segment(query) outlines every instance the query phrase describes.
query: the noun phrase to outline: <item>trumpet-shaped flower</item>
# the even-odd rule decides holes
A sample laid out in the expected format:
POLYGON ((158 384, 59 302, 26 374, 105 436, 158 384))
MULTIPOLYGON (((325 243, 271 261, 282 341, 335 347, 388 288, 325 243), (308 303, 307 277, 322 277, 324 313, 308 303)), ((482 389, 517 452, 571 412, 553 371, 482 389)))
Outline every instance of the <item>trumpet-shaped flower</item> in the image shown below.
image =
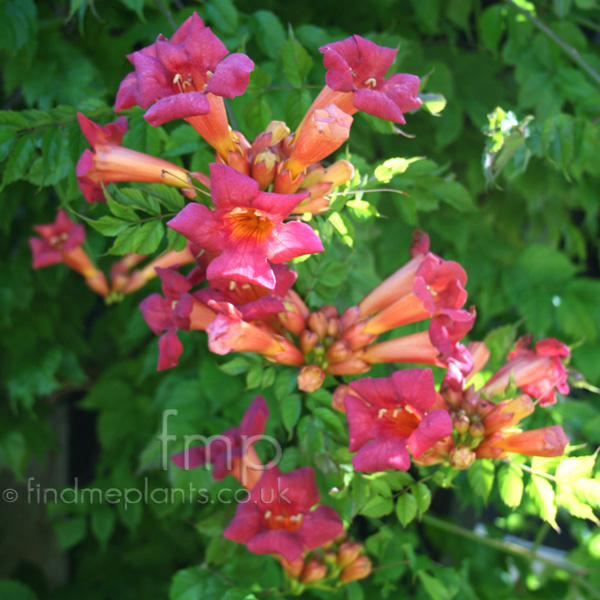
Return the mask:
POLYGON ((73 222, 67 215, 64 210, 60 209, 53 223, 33 226, 35 230, 41 237, 30 237, 29 242, 33 257, 33 268, 38 269, 63 262, 67 266, 81 274, 85 279, 88 286, 96 292, 103 296, 107 296, 109 292, 108 284, 103 273, 94 266, 86 252, 81 246, 85 240, 86 236, 84 227, 73 222))
POLYGON ((408 470, 410 463, 409 448, 415 458, 419 458, 434 444, 452 433, 452 421, 447 411, 433 408, 436 402, 436 395, 431 369, 410 369, 394 373, 391 378, 365 378, 348 384, 354 393, 346 395, 344 400, 350 435, 350 451, 356 453, 352 460, 354 468, 359 471, 374 472, 390 469, 408 470))
POLYGON ((261 477, 264 468, 253 446, 264 432, 266 421, 269 415, 269 410, 263 396, 257 395, 246 411, 239 426, 229 429, 218 435, 209 437, 206 445, 188 448, 172 457, 173 463, 180 468, 187 469, 195 468, 208 464, 213 464, 212 476, 217 480, 222 480, 227 474, 231 474, 250 490, 261 477))
POLYGON ((102 184, 114 183, 122 181, 160 183, 186 189, 188 195, 195 196, 188 174, 185 170, 170 162, 136 151, 121 146, 123 135, 127 130, 127 120, 122 116, 114 122, 104 126, 97 125, 79 112, 78 119, 82 131, 94 152, 86 149, 77 163, 76 172, 79 187, 88 202, 105 202, 102 184))
POLYGON ((544 406, 556 403, 556 396, 555 389, 564 395, 570 391, 567 382, 567 372, 561 359, 569 356, 570 350, 566 345, 553 338, 538 340, 533 351, 531 347, 531 336, 524 336, 516 342, 516 350, 510 353, 508 362, 499 369, 481 389, 484 394, 495 394, 504 391, 508 386, 512 377, 516 386, 521 388, 524 392, 540 400, 540 405, 544 406))
POLYGON ((127 56, 135 68, 135 73, 129 73, 120 86, 115 105, 116 111, 138 105, 147 110, 145 117, 151 124, 156 126, 171 120, 208 114, 212 108, 207 94, 232 98, 243 93, 248 85, 249 75, 255 65, 247 56, 237 53, 227 56, 228 50, 218 37, 206 26, 196 12, 179 27, 170 40, 159 34, 156 43, 127 56))
POLYGON ((223 533, 226 538, 246 545, 250 551, 256 554, 276 554, 292 562, 300 558, 306 549, 312 550, 332 541, 343 529, 343 523, 335 510, 328 506, 322 505, 310 510, 321 501, 313 469, 306 467, 282 474, 276 466, 264 473, 259 481, 251 490, 249 501, 238 505, 235 516, 223 533))
POLYGON ((323 251, 322 242, 308 224, 296 222, 283 223, 283 219, 305 198, 307 194, 281 195, 259 191, 257 182, 225 165, 210 164, 211 192, 216 211, 199 204, 190 203, 173 219, 168 223, 171 228, 179 232, 196 244, 211 252, 222 252, 210 264, 207 270, 207 279, 227 279, 244 283, 257 284, 269 289, 275 288, 275 276, 269 262, 281 263, 301 255, 323 251))
POLYGON ((361 110, 369 114, 401 124, 406 123, 403 114, 419 107, 423 104, 417 97, 420 81, 417 76, 409 74, 393 74, 384 80, 385 74, 394 61, 397 50, 380 46, 355 34, 344 40, 325 45, 319 49, 324 55, 324 65, 327 70, 326 83, 330 89, 348 95, 337 100, 342 108, 351 112, 361 110))

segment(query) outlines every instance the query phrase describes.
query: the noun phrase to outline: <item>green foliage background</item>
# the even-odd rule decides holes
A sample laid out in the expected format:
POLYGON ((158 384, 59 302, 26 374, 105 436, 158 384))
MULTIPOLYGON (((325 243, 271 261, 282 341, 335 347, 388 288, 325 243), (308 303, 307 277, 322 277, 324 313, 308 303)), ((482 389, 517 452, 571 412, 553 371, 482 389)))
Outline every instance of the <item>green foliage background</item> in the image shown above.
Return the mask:
MULTIPOLYGON (((178 409, 172 434, 217 433, 238 422, 240 412, 260 389, 272 409, 268 432, 287 444, 283 470, 315 463, 323 489, 341 489, 329 499, 348 521, 356 516, 351 532, 364 541, 377 570, 367 582, 351 585, 339 595, 353 599, 398 595, 430 599, 600 597, 600 532, 590 523, 558 510, 559 537, 540 525, 539 515, 552 524, 556 514, 554 491, 522 471, 499 471, 487 511, 480 513, 492 487, 493 467, 483 465, 449 483, 437 475, 431 512, 429 490, 398 474, 349 481, 338 465, 349 462, 344 446, 345 421, 330 409, 330 397, 325 391, 302 398, 294 389, 292 370, 267 368, 258 360, 209 355, 204 336, 180 334, 186 349, 177 370, 156 374, 157 344, 137 309, 148 288, 109 307, 90 293, 79 277, 62 266, 33 272, 27 241, 33 224, 50 222, 60 204, 89 220, 110 214, 103 206, 85 204, 76 183, 73 167, 86 145, 76 121, 76 110, 103 124, 112 120, 112 105, 120 81, 131 69, 124 55, 170 33, 195 9, 233 51, 244 51, 257 63, 246 95, 232 102, 233 126, 252 138, 274 117, 296 126, 325 79, 318 46, 356 33, 400 50, 393 70, 422 76, 422 93, 443 95, 448 105, 431 95, 428 109, 408 116, 404 134, 385 122, 357 114, 349 142, 338 154, 354 162, 358 174, 349 189, 389 189, 406 192, 349 193, 336 199, 333 214, 315 221, 331 248, 325 255, 299 263, 301 291, 314 306, 327 301, 345 309, 407 260, 411 231, 417 227, 430 233, 433 252, 462 263, 469 276, 469 299, 479 314, 471 339, 488 338, 496 367, 517 335, 529 330, 537 337, 555 336, 574 347, 571 367, 572 401, 552 407, 548 422, 562 423, 574 443, 586 443, 589 455, 600 441, 600 411, 597 400, 572 385, 580 381, 600 385, 600 297, 598 232, 600 201, 600 9, 594 0, 545 0, 513 3, 476 0, 380 0, 368 3, 310 0, 296 3, 238 0, 181 1, 0 0, 0 55, 2 102, 0 117, 0 249, 0 379, 0 465, 25 482, 32 459, 43 463, 65 443, 49 424, 60 410, 68 411, 72 431, 70 476, 82 476, 82 484, 103 489, 137 487, 146 476, 152 488, 202 486, 214 493, 220 488, 206 472, 160 471, 156 438, 163 409, 178 409), (491 543, 508 535, 565 549, 564 563, 538 560, 491 543), (467 536, 475 520, 484 524, 488 538, 467 536), (518 11, 518 6, 535 13, 546 32, 518 11), (514 112, 514 121, 501 112, 488 119, 497 107, 514 112), (524 500, 510 493, 526 485, 524 500)), ((260 591, 281 584, 279 568, 270 557, 258 557, 220 537, 234 506, 149 505, 48 505, 47 517, 70 564, 69 574, 56 590, 36 565, 13 563, 0 584, 1 598, 119 598, 271 598, 276 592, 260 591)), ((124 145, 204 170, 212 155, 188 126, 175 123, 153 130, 134 109, 124 145)), ((88 226, 87 249, 107 269, 114 256, 137 247, 151 252, 179 242, 165 234, 160 211, 145 210, 155 217, 153 231, 141 237, 134 226, 118 245, 88 226)), ((536 468, 547 473, 556 466, 539 460, 536 468)))

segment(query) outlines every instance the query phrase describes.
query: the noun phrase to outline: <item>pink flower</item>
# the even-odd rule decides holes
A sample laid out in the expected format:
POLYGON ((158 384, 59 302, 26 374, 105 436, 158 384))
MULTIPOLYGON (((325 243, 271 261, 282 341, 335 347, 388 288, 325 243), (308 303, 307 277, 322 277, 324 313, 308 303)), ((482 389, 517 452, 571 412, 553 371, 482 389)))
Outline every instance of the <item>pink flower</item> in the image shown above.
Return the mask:
POLYGON ((188 279, 173 269, 156 268, 156 272, 161 280, 164 297, 157 293, 151 295, 144 299, 140 305, 140 309, 148 325, 156 335, 160 335, 161 332, 166 331, 159 339, 159 356, 157 370, 163 370, 176 366, 183 351, 183 346, 177 336, 177 330, 205 329, 215 317, 216 313, 188 293, 192 286, 188 279))
POLYGON ((269 415, 269 410, 263 396, 257 395, 246 411, 239 426, 229 429, 218 435, 209 437, 206 445, 189 448, 171 457, 176 466, 187 470, 209 464, 213 465, 212 477, 217 480, 222 480, 227 474, 231 474, 246 487, 251 489, 261 477, 264 468, 252 445, 264 434, 266 421, 269 415))
POLYGON ((160 183, 186 189, 187 195, 196 196, 186 170, 170 162, 136 151, 121 146, 123 135, 127 130, 127 122, 124 116, 103 127, 93 122, 82 114, 78 113, 79 124, 83 133, 93 150, 85 150, 77 163, 76 172, 78 183, 83 194, 88 202, 105 202, 102 185, 124 181, 160 183))
POLYGON ((85 240, 86 235, 84 227, 71 221, 63 209, 59 209, 54 223, 34 226, 34 230, 42 237, 30 237, 29 242, 33 257, 33 268, 38 269, 62 262, 70 268, 81 274, 90 288, 97 293, 105 297, 109 295, 109 288, 104 274, 95 267, 87 253, 81 246, 85 240))
POLYGON ((272 290, 275 285, 275 277, 269 262, 281 263, 301 255, 323 251, 323 245, 311 227, 304 223, 294 222, 283 223, 283 219, 288 216, 293 208, 306 198, 306 194, 281 195, 259 191, 257 182, 225 165, 210 164, 211 191, 216 210, 211 210, 203 205, 192 203, 188 204, 168 225, 198 245, 211 252, 222 252, 210 264, 207 271, 208 279, 228 279, 244 283, 257 284, 272 290))
POLYGON ((352 94, 351 100, 354 109, 363 111, 369 114, 401 124, 406 123, 402 114, 419 107, 423 103, 417 98, 420 82, 418 76, 407 74, 392 74, 388 79, 383 78, 394 60, 398 50, 380 46, 355 34, 344 40, 325 45, 319 49, 324 55, 324 65, 327 70, 326 83, 331 90, 352 94))
POLYGON ((539 340, 535 346, 535 350, 531 349, 531 336, 524 336, 516 342, 516 350, 510 353, 508 362, 499 369, 481 389, 482 393, 492 395, 504 391, 508 386, 512 377, 515 385, 531 396, 539 399, 541 407, 556 403, 556 396, 555 389, 564 394, 568 394, 567 373, 561 359, 570 356, 570 349, 564 344, 553 338, 539 340))
POLYGON ((34 237, 29 239, 33 257, 33 268, 36 269, 63 262, 63 256, 69 253, 82 245, 86 238, 85 228, 75 223, 69 218, 64 210, 60 209, 53 224, 34 225, 34 229, 42 238, 34 237))
POLYGON ((115 105, 116 111, 138 105, 147 110, 145 117, 152 125, 157 126, 171 120, 207 114, 212 109, 207 94, 232 98, 243 93, 247 87, 250 73, 255 66, 247 56, 237 53, 227 56, 228 50, 220 40, 203 22, 195 11, 179 28, 169 40, 160 34, 155 43, 127 57, 135 68, 135 73, 129 73, 120 86, 115 105))
POLYGON ((410 463, 409 448, 415 458, 419 458, 436 443, 452 433, 452 422, 447 410, 431 409, 437 401, 431 369, 411 369, 396 372, 389 378, 365 378, 349 384, 354 394, 345 395, 344 402, 349 426, 350 440, 349 450, 356 453, 352 460, 355 471, 374 472, 390 469, 408 470, 410 463))
POLYGON ((284 474, 276 467, 265 472, 257 484, 252 488, 248 502, 238 505, 234 518, 224 532, 224 536, 228 539, 247 545, 249 551, 258 554, 277 554, 292 562, 301 557, 306 549, 313 550, 333 540, 343 529, 342 520, 333 508, 323 505, 311 510, 321 500, 312 467, 306 467, 284 474))

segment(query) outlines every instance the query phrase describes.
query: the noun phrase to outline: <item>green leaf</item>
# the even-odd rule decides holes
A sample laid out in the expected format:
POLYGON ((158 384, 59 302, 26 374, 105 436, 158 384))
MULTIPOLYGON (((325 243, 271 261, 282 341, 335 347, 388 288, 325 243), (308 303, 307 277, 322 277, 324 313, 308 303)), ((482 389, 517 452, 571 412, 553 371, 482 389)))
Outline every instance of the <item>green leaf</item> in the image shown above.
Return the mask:
POLYGON ((557 509, 555 503, 555 495, 553 487, 547 479, 543 477, 532 475, 530 484, 528 488, 528 494, 533 502, 538 514, 542 519, 550 524, 556 531, 560 531, 556 521, 557 509))
POLYGON ((460 183, 453 181, 443 181, 439 182, 433 182, 427 187, 428 191, 461 212, 472 210, 474 209, 474 205, 470 195, 466 188, 460 183))
POLYGON ((274 60, 279 60, 281 56, 286 39, 285 31, 277 16, 273 12, 266 10, 259 10, 252 15, 250 21, 250 25, 255 35, 255 40, 263 52, 270 58, 274 60))
POLYGON ((206 3, 203 10, 205 11, 207 20, 221 31, 225 33, 232 34, 237 30, 239 18, 238 12, 234 4, 231 0, 212 0, 206 3))
POLYGON ((494 5, 485 9, 482 13, 478 23, 481 39, 487 48, 493 52, 496 52, 505 27, 505 8, 501 5, 494 5))
POLYGON ((86 519, 83 517, 74 517, 72 518, 58 521, 54 523, 54 529, 57 536, 58 544, 62 550, 68 550, 83 540, 86 534, 86 519))
POLYGON ((572 0, 553 0, 553 5, 554 11, 561 20, 569 14, 571 8, 572 0))
POLYGON ((294 428, 300 416, 302 407, 300 394, 290 394, 283 398, 280 404, 281 408, 282 417, 284 425, 291 436, 294 428))
POLYGON ((573 116, 562 114, 546 120, 542 126, 541 137, 543 148, 546 155, 555 166, 565 172, 574 155, 574 125, 573 116))
POLYGON ((156 199, 164 205, 167 210, 177 212, 185 206, 185 199, 178 189, 164 184, 153 184, 146 189, 146 193, 150 196, 156 199))
POLYGON ((131 206, 139 209, 152 215, 157 216, 161 214, 159 201, 151 195, 140 189, 134 188, 125 188, 123 189, 117 189, 116 195, 119 201, 122 205, 131 206))
POLYGON ((511 508, 517 508, 521 502, 523 491, 523 473, 517 466, 510 464, 502 466, 497 473, 499 493, 504 503, 511 508))
POLYGON ((17 130, 13 127, 8 126, 0 125, 0 162, 4 161, 10 153, 17 140, 17 130))
POLYGON ((30 136, 23 136, 16 144, 11 152, 6 166, 2 183, 2 187, 7 185, 22 178, 31 166, 33 162, 33 158, 35 151, 35 146, 33 140, 30 136))
POLYGON ((131 206, 126 206, 120 203, 115 200, 107 193, 105 193, 108 208, 113 215, 118 218, 130 222, 139 222, 139 217, 131 206))
POLYGON ((575 493, 571 486, 563 484, 557 486, 556 503, 566 509, 569 513, 578 518, 590 520, 600 526, 600 522, 596 517, 591 507, 587 504, 582 502, 575 493))
POLYGON ((246 358, 242 357, 235 357, 234 359, 224 364, 219 366, 219 369, 229 375, 235 376, 245 372, 249 370, 250 364, 246 358))
POLYGON ((403 158, 392 158, 387 160, 375 168, 374 175, 377 180, 382 183, 388 183, 395 175, 404 173, 410 165, 415 159, 408 160, 403 158))
POLYGON ((380 496, 375 496, 367 501, 367 502, 360 511, 360 514, 374 518, 379 518, 391 513, 394 508, 394 504, 391 498, 387 498, 380 496))
POLYGON ((135 233, 133 237, 132 250, 134 252, 145 255, 153 253, 159 246, 164 236, 164 226, 159 220, 155 220, 143 224, 135 233))
POLYGON ((558 466, 555 475, 558 484, 557 487, 559 488, 560 484, 571 483, 583 478, 587 477, 592 473, 596 459, 596 455, 589 456, 565 458, 558 466))
POLYGON ((255 364, 248 372, 246 378, 246 385, 247 389, 255 389, 259 387, 261 383, 263 374, 263 364, 255 364))
POLYGON ((423 108, 425 108, 428 112, 434 116, 441 116, 441 112, 443 111, 447 104, 447 100, 442 94, 430 93, 424 93, 419 95, 420 100, 421 98, 423 108))
POLYGON ((495 469, 493 461, 486 459, 479 460, 476 460, 468 471, 468 479, 474 493, 482 498, 484 502, 486 502, 493 486, 495 469))
POLYGON ((107 215, 102 217, 97 220, 88 220, 87 223, 93 228, 106 236, 114 236, 120 233, 130 226, 130 222, 124 221, 107 215))
POLYGON ((446 587, 440 580, 429 575, 422 570, 417 571, 417 575, 429 597, 433 600, 449 600, 456 594, 450 594, 446 587))
POLYGON ((108 505, 98 505, 94 507, 91 516, 91 529, 93 534, 103 547, 105 547, 114 530, 116 522, 116 514, 114 509, 108 505))
POLYGON ((417 516, 418 507, 416 498, 411 494, 406 492, 399 497, 396 506, 396 514, 400 523, 405 527, 417 516))
POLYGON ((119 0, 122 4, 136 13, 141 21, 145 22, 143 11, 145 0, 119 0))
POLYGON ((578 498, 589 505, 600 509, 600 480, 585 478, 584 479, 580 479, 573 483, 572 487, 578 498))
POLYGON ((57 127, 50 127, 44 135, 42 143, 42 170, 44 180, 56 170, 59 163, 63 139, 64 135, 61 129, 57 127))
POLYGON ((198 567, 191 567, 177 572, 172 580, 169 592, 169 600, 221 600, 229 586, 221 577, 217 576, 212 577, 207 571, 200 570, 198 567))
POLYGON ((30 41, 37 29, 37 22, 36 20, 37 12, 35 4, 32 0, 3 0, 0 4, 0 49, 8 51, 8 54, 13 55, 29 41, 30 41))
POLYGON ((307 77, 312 65, 313 61, 310 56, 298 41, 294 37, 290 31, 290 36, 283 46, 283 70, 286 78, 295 88, 300 88, 307 77))
POLYGON ((118 234, 112 246, 108 251, 108 254, 113 255, 122 255, 132 251, 135 233, 136 234, 139 228, 139 225, 131 225, 118 234))
POLYGON ((415 498, 418 512, 420 518, 429 508, 431 503, 432 496, 431 492, 427 485, 424 483, 420 482, 411 486, 411 492, 415 498))

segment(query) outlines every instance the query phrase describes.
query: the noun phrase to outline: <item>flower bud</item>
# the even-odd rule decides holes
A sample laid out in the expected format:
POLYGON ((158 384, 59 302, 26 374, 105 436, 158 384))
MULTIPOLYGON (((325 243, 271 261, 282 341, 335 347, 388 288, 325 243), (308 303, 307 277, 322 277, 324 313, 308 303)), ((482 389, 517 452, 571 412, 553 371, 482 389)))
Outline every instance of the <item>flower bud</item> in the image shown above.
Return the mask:
POLYGON ((348 395, 355 395, 349 385, 342 384, 337 387, 332 396, 332 407, 337 410, 343 413, 346 413, 344 402, 344 398, 348 395))
POLYGON ((367 556, 363 555, 358 557, 355 561, 344 569, 339 578, 340 583, 348 583, 362 579, 363 579, 369 576, 372 570, 372 564, 370 560, 367 556))
MULTIPOLYGON (((338 560, 336 552, 330 550, 325 552, 323 556, 323 560, 328 564, 332 565, 337 564, 337 560, 338 560)), ((327 545, 332 546, 332 542, 327 545)))
POLYGON ((259 185, 259 189, 263 191, 273 182, 277 172, 278 157, 269 150, 262 152, 255 157, 252 164, 252 170, 251 174, 253 179, 257 181, 259 185))
POLYGON ((331 305, 323 305, 320 310, 327 318, 328 319, 332 319, 337 318, 337 310, 335 306, 331 305))
POLYGON ((301 368, 297 378, 299 390, 306 392, 313 392, 319 389, 322 385, 325 378, 325 373, 320 367, 313 365, 308 365, 301 368))
POLYGON ((464 470, 470 468, 474 461, 476 456, 474 451, 467 446, 458 446, 450 453, 449 458, 452 465, 456 468, 464 470))
POLYGON ((465 415, 458 415, 454 420, 454 428, 457 433, 462 434, 466 433, 468 431, 471 424, 469 418, 465 415))
POLYGON ((321 311, 317 311, 310 314, 308 318, 308 324, 309 328, 317 334, 321 341, 326 335, 327 331, 327 320, 325 315, 321 311))
POLYGON ((299 309, 294 303, 287 300, 283 300, 285 311, 278 314, 279 319, 286 329, 299 337, 306 327, 305 321, 299 309))
POLYGON ((327 566, 318 560, 310 560, 305 566, 300 580, 302 584, 307 585, 322 580, 326 576, 327 572, 327 566))
POLYGON ((350 357, 352 352, 349 344, 344 340, 337 340, 331 344, 326 353, 326 360, 331 363, 336 362, 340 362, 345 360, 350 357))
POLYGON ((337 318, 333 317, 328 319, 327 324, 327 334, 336 339, 340 331, 340 323, 337 318))
POLYGON ((290 576, 293 579, 297 579, 302 572, 304 565, 304 558, 299 558, 291 562, 284 558, 280 556, 279 559, 281 565, 284 569, 290 576))
POLYGON ((348 541, 341 544, 338 549, 338 567, 343 569, 355 561, 359 556, 364 546, 358 542, 352 542, 348 541))
MULTIPOLYGON (((302 184, 304 177, 303 173, 299 173, 297 176, 293 176, 288 169, 283 169, 275 175, 273 192, 281 194, 291 194, 296 193, 302 184)), ((281 163, 279 168, 281 168, 281 163)))
POLYGON ((476 437, 483 437, 485 434, 485 428, 482 422, 472 422, 469 428, 469 432, 471 436, 476 437))
POLYGON ((302 351, 305 355, 311 352, 317 343, 318 341, 318 335, 313 331, 307 330, 302 331, 300 335, 300 347, 302 351))

